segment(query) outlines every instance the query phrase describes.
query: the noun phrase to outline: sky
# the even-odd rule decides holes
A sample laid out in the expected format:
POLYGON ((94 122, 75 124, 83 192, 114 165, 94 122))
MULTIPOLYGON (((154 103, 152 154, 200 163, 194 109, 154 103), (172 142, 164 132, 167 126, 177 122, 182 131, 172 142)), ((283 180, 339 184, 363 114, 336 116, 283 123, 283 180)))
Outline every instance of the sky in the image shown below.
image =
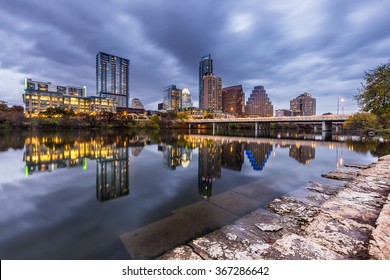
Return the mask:
POLYGON ((146 109, 157 110, 157 104, 162 102, 162 88, 173 83, 179 88, 189 88, 196 106, 198 102, 198 72, 200 57, 211 53, 214 66, 214 73, 222 78, 223 87, 242 84, 246 101, 255 85, 263 85, 275 109, 289 109, 289 101, 306 91, 317 99, 317 114, 329 112, 336 113, 338 104, 343 107, 344 113, 353 113, 359 109, 353 97, 364 80, 364 72, 389 61, 390 55, 390 1, 386 0, 261 0, 139 0, 109 0, 103 1, 81 0, 0 0, 0 100, 5 100, 10 105, 23 105, 22 98, 25 78, 61 85, 87 86, 87 95, 96 95, 96 54, 100 51, 130 59, 130 99, 139 97, 146 109))

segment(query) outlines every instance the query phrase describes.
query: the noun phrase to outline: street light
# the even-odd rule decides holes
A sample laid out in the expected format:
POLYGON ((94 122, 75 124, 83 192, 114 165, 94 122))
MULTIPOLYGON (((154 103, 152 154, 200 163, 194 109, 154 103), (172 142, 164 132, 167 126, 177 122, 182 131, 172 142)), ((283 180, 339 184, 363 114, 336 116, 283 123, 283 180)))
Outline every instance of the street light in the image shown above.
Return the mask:
MULTIPOLYGON (((340 97, 338 97, 337 110, 337 115, 339 115, 339 112, 340 102, 343 103, 344 101, 344 99, 340 97)), ((342 108, 342 114, 343 112, 343 106, 342 108)))
POLYGON ((343 103, 344 105, 344 100, 342 97, 340 101, 341 101, 342 112, 341 110, 342 114, 343 116, 344 114, 344 108, 343 103))

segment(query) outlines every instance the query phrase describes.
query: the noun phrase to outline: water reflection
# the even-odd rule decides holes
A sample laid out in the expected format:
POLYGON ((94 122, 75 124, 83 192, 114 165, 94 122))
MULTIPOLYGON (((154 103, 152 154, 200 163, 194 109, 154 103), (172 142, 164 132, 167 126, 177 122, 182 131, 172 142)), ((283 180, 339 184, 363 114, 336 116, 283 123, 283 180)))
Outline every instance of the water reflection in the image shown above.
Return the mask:
MULTIPOLYGON (((223 169, 240 172, 246 159, 253 170, 259 172, 263 171, 271 155, 277 156, 277 149, 289 149, 289 157, 304 165, 309 165, 316 155, 316 146, 325 146, 332 150, 336 148, 336 167, 338 168, 343 165, 343 153, 344 143, 331 141, 317 141, 315 136, 307 138, 315 140, 298 139, 298 140, 282 138, 290 135, 277 134, 276 138, 257 138, 202 135, 164 135, 157 139, 153 139, 146 135, 136 135, 116 134, 112 135, 70 134, 53 133, 48 135, 30 135, 25 138, 24 149, 25 172, 27 177, 40 172, 54 172, 58 169, 80 168, 86 170, 88 166, 88 160, 96 160, 96 199, 101 202, 128 195, 130 191, 129 168, 129 149, 132 156, 140 156, 145 146, 159 142, 156 149, 162 153, 162 167, 174 171, 178 167, 187 168, 193 159, 193 151, 198 150, 198 192, 199 196, 206 199, 212 196, 213 183, 221 178, 223 169)), ((367 149, 375 151, 378 143, 363 144, 359 142, 346 141, 348 150, 366 151, 367 149)))

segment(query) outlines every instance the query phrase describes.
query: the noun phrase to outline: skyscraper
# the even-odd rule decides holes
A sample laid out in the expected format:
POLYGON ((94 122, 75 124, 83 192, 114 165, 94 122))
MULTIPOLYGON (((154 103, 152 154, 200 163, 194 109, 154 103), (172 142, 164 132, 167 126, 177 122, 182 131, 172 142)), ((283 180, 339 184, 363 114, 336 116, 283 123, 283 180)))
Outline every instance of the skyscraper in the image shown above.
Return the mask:
POLYGON ((290 108, 293 112, 294 115, 307 116, 315 115, 316 113, 316 99, 312 97, 312 95, 306 92, 297 97, 297 98, 291 100, 290 103, 290 108))
POLYGON ((244 93, 242 87, 242 85, 238 85, 234 86, 228 87, 222 89, 222 111, 229 114, 233 115, 236 117, 242 117, 244 114, 244 93))
POLYGON ((118 107, 128 107, 129 101, 129 70, 130 64, 128 59, 123 58, 109 54, 100 52, 96 56, 96 94, 101 97, 108 97, 114 99, 118 103, 118 107))
POLYGON ((176 110, 180 109, 181 103, 182 90, 177 88, 176 85, 172 85, 165 87, 163 90, 163 105, 166 110, 176 110))
POLYGON ((246 107, 246 114, 249 116, 270 117, 273 116, 273 106, 263 86, 255 86, 249 98, 248 99, 246 107))
POLYGON ((182 110, 183 109, 190 107, 193 107, 192 99, 190 91, 189 92, 188 88, 184 88, 182 91, 181 106, 182 110))
POLYGON ((206 109, 202 107, 204 103, 203 97, 204 99, 203 88, 203 76, 207 74, 212 74, 213 72, 213 60, 211 59, 211 55, 209 54, 210 55, 203 56, 199 64, 199 108, 202 109, 206 109))
POLYGON ((205 109, 217 111, 222 111, 222 79, 219 77, 211 73, 203 75, 203 87, 202 94, 203 94, 200 106, 201 109, 205 109))

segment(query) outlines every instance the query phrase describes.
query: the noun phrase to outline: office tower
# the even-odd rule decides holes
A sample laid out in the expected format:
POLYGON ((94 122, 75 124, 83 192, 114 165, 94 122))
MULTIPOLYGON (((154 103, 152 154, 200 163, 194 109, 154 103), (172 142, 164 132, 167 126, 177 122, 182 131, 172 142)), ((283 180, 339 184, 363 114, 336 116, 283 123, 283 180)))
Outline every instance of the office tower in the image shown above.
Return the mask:
POLYGON ((294 115, 303 116, 308 116, 315 115, 316 113, 316 99, 312 97, 312 95, 308 93, 305 92, 297 97, 297 98, 291 100, 290 103, 290 108, 293 112, 294 115))
POLYGON ((222 89, 222 112, 230 114, 236 117, 243 117, 244 115, 244 93, 242 87, 242 85, 238 85, 234 86, 228 87, 222 89))
POLYGON ((255 143, 245 144, 245 152, 254 171, 262 171, 264 168, 271 154, 273 149, 273 145, 266 143, 261 143, 259 144, 255 143))
POLYGON ((46 110, 50 107, 54 107, 64 109, 71 109, 77 113, 81 112, 85 113, 95 111, 108 111, 115 112, 117 105, 115 101, 109 98, 91 96, 87 97, 86 86, 69 86, 55 85, 50 82, 42 82, 34 81, 31 79, 25 79, 25 93, 22 95, 25 106, 25 111, 29 113, 37 114, 46 110))
POLYGON ((248 99, 246 107, 246 113, 248 116, 259 117, 269 117, 273 116, 273 106, 263 86, 255 86, 249 98, 248 99))
POLYGON ((183 109, 191 107, 193 107, 192 99, 191 94, 188 88, 184 88, 182 91, 181 103, 181 107, 179 108, 183 109))
POLYGON ((218 111, 222 111, 222 79, 219 77, 211 73, 203 75, 203 88, 202 92, 203 96, 200 104, 200 108, 202 109, 218 111))
POLYGON ((129 101, 129 66, 130 68, 129 60, 127 59, 112 55, 100 52, 96 56, 96 94, 101 97, 107 97, 111 98, 116 101, 119 107, 128 107, 129 101))
POLYGON ((132 108, 139 109, 144 109, 144 107, 142 103, 139 98, 133 98, 132 101, 132 108))
POLYGON ((206 108, 202 107, 204 103, 203 96, 204 98, 203 89, 203 76, 207 74, 212 74, 213 72, 213 60, 211 59, 211 55, 209 54, 210 55, 203 56, 199 64, 199 107, 200 109, 204 109, 206 108))
POLYGON ((181 101, 182 90, 177 88, 176 85, 172 85, 165 87, 163 90, 163 108, 166 110, 176 110, 180 109, 181 101))

